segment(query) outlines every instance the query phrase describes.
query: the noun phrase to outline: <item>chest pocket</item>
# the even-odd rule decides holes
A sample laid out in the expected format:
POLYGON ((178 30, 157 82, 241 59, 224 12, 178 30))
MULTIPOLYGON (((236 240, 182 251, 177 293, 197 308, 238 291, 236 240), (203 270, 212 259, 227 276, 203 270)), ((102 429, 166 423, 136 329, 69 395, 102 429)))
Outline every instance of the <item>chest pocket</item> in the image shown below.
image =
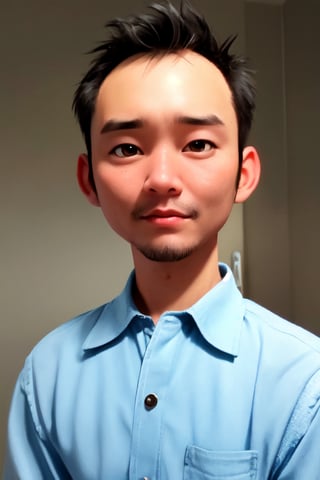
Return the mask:
POLYGON ((211 451, 192 446, 186 448, 183 480, 252 480, 256 479, 257 467, 257 451, 211 451))

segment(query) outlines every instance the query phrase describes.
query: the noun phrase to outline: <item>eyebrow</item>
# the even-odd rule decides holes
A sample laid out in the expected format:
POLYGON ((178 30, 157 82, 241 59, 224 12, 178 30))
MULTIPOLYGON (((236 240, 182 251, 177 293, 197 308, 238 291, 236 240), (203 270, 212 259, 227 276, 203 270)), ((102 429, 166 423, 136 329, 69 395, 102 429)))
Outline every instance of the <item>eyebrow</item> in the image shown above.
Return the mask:
POLYGON ((143 121, 139 119, 128 120, 126 121, 116 120, 110 119, 112 120, 107 121, 103 126, 100 133, 103 134, 103 133, 107 133, 119 130, 135 129, 140 128, 142 127, 144 123, 143 121))
POLYGON ((184 116, 179 116, 176 118, 176 122, 180 124, 206 126, 224 125, 223 121, 216 115, 209 115, 207 116, 200 117, 184 116))
MULTIPOLYGON (((116 131, 121 130, 128 130, 142 128, 145 123, 142 119, 121 120, 109 119, 103 126, 100 133, 102 134, 116 131)), ((187 125, 203 126, 207 126, 224 125, 223 121, 216 115, 211 115, 198 117, 188 116, 177 116, 175 119, 175 123, 187 125)))

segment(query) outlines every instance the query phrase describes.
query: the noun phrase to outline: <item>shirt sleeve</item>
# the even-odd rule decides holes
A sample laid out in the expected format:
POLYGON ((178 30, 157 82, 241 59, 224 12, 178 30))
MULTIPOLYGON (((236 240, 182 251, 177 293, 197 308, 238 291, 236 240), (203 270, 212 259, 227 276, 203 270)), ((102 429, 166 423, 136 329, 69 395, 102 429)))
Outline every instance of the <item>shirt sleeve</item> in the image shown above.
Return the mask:
POLYGON ((24 369, 19 377, 14 392, 9 415, 8 428, 7 453, 5 463, 3 480, 61 480, 62 478, 67 480, 71 478, 53 446, 47 440, 41 431, 40 426, 35 424, 32 412, 35 406, 32 402, 32 397, 26 391, 25 385, 26 381, 26 372, 24 369))
POLYGON ((307 384, 303 392, 298 400, 293 413, 283 437, 277 458, 277 466, 276 470, 272 476, 272 480, 299 480, 303 479, 314 480, 320 480, 320 371, 318 371, 307 384))

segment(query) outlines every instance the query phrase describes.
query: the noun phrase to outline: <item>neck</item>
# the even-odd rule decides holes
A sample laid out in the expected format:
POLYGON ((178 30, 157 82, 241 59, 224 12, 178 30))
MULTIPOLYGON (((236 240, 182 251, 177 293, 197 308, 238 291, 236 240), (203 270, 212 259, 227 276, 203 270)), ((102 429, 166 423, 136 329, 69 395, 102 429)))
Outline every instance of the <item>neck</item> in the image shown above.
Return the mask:
POLYGON ((217 284, 221 279, 218 266, 217 249, 215 249, 208 255, 199 253, 176 262, 157 262, 146 259, 141 253, 133 248, 133 256, 135 268, 136 284, 133 294, 134 300, 137 306, 141 312, 152 317, 155 324, 164 311, 178 311, 187 309, 191 306, 217 284))

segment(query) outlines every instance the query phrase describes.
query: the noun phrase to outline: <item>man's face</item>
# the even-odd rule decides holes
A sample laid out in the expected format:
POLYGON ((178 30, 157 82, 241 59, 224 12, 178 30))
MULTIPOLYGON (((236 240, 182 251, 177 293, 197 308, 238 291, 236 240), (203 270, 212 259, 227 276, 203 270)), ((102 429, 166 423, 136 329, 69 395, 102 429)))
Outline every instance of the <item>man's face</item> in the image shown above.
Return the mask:
POLYGON ((172 54, 152 59, 144 56, 134 58, 120 64, 105 80, 100 89, 92 122, 92 160, 96 191, 96 203, 100 205, 105 217, 113 229, 131 244, 132 248, 141 252, 148 258, 159 261, 175 261, 207 247, 209 252, 216 246, 218 233, 228 217, 235 198, 238 166, 238 136, 237 121, 229 88, 220 71, 204 57, 186 50, 177 55, 172 54))

